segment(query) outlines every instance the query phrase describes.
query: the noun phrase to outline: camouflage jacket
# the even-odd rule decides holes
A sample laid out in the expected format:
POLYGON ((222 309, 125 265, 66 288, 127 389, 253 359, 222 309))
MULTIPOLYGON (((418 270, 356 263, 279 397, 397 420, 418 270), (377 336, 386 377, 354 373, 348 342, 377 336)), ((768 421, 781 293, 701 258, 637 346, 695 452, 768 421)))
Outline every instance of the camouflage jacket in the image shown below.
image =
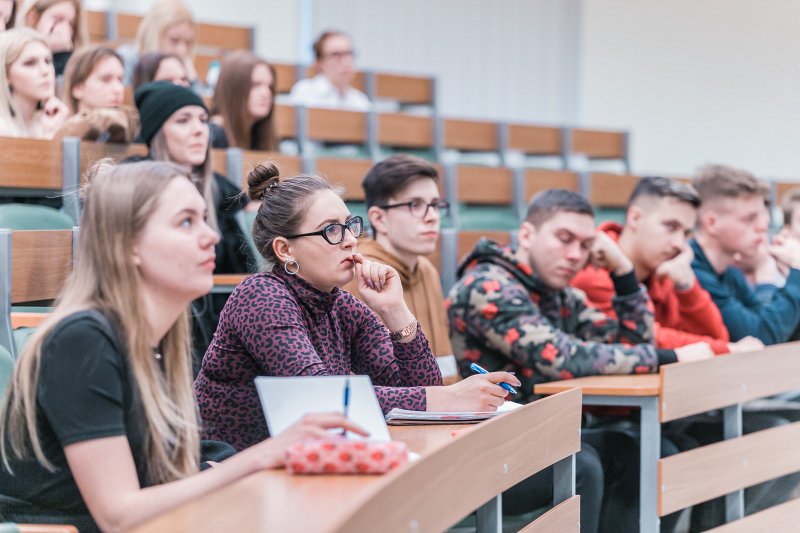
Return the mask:
MULTIPOLYGON (((648 307, 647 293, 640 286, 627 294, 615 297, 612 303, 619 319, 609 318, 602 312, 587 305, 583 291, 570 287, 559 290, 549 289, 535 276, 530 268, 517 262, 511 251, 483 238, 458 269, 459 280, 451 290, 445 302, 448 313, 450 336, 462 375, 470 375, 469 364, 474 361, 490 371, 505 370, 516 372, 523 384, 522 401, 531 399, 534 383, 592 375, 650 373, 658 370, 660 354, 663 363, 675 361, 674 351, 656 351, 653 345, 653 316, 648 307)), ((627 280, 636 286, 635 278, 627 280)))

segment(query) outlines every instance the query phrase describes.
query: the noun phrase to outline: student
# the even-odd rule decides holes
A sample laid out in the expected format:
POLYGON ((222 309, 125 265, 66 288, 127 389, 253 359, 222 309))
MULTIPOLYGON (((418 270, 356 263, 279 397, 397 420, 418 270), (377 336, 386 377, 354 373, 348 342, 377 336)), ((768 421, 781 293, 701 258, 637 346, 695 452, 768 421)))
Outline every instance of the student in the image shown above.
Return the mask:
POLYGON ((158 52, 150 52, 142 55, 139 59, 134 70, 133 77, 133 87, 134 91, 141 85, 154 81, 168 81, 174 84, 186 87, 190 86, 187 69, 183 61, 177 55, 158 52))
POLYGON ((289 94, 292 104, 313 107, 321 107, 336 108, 357 111, 368 111, 371 103, 365 94, 351 86, 355 76, 354 61, 354 53, 351 39, 346 34, 336 31, 326 31, 313 43, 313 50, 316 61, 315 66, 317 74, 314 78, 301 80, 296 83, 289 94))
POLYGON ((0 0, 0 31, 4 31, 13 28, 16 8, 16 0, 0 0))
POLYGON ((55 73, 52 61, 52 54, 45 40, 39 33, 27 28, 19 28, 0 33, 0 105, 0 136, 51 139, 66 119, 69 113, 68 107, 55 96, 55 73))
POLYGON ((761 301, 740 270, 732 266, 737 255, 754 255, 760 246, 767 242, 768 215, 764 207, 767 188, 748 172, 719 165, 712 165, 702 169, 693 182, 703 202, 699 212, 696 238, 690 242, 695 255, 692 266, 702 287, 707 290, 720 310, 731 339, 735 341, 748 336, 756 337, 766 345, 789 341, 800 322, 800 243, 794 238, 776 238, 769 247, 769 252, 788 272, 785 285, 775 290, 769 302, 761 301))
POLYGON ((134 45, 124 45, 117 50, 123 58, 125 66, 125 84, 131 83, 135 66, 140 56, 147 53, 158 52, 173 54, 179 57, 185 66, 191 88, 196 92, 201 91, 202 85, 193 62, 193 53, 196 40, 196 28, 193 16, 187 5, 179 0, 157 0, 145 15, 139 25, 134 45))
MULTIPOLYGON (((646 293, 639 287, 633 264, 610 236, 595 231, 592 207, 585 198, 571 191, 552 189, 537 194, 530 203, 525 220, 519 228, 519 244, 516 250, 501 247, 483 238, 463 262, 458 271, 459 278, 446 300, 451 340, 464 376, 471 362, 477 362, 486 369, 514 371, 522 380, 521 401, 531 401, 535 383, 600 374, 631 374, 655 372, 661 364, 711 357, 711 352, 696 349, 658 350, 651 344, 653 337, 652 317, 646 293), (586 264, 591 256, 594 265, 609 270, 615 293, 613 306, 618 318, 611 318, 587 304, 583 292, 568 286, 571 280, 586 264)), ((584 438, 598 450, 606 469, 606 497, 600 531, 634 531, 638 520, 638 464, 629 460, 638 453, 638 443, 626 430, 604 429, 584 431, 584 438)), ((678 452, 674 444, 662 439, 662 452, 666 455, 678 452)), ((663 531, 671 531, 677 517, 671 516, 663 531)))
POLYGON ((223 176, 212 171, 208 122, 208 110, 200 97, 188 89, 165 81, 144 84, 135 92, 135 101, 141 117, 141 137, 149 149, 147 158, 160 161, 170 161, 193 168, 192 175, 208 204, 213 207, 209 214, 210 224, 221 232, 221 240, 217 246, 217 256, 216 273, 239 273, 251 271, 255 261, 251 259, 246 243, 246 238, 235 217, 237 212, 243 209, 247 203, 237 197, 241 191, 223 176))
POLYGON ((34 29, 44 36, 52 53, 56 76, 63 74, 66 65, 73 51, 88 43, 88 35, 87 24, 80 0, 23 0, 16 16, 15 27, 28 27, 34 29))
MULTIPOLYGON (((636 276, 646 287, 654 306, 655 324, 655 343, 657 347, 671 349, 699 342, 706 343, 717 354, 763 347, 762 343, 754 339, 731 343, 720 313, 710 296, 699 284, 691 267, 693 255, 687 241, 688 236, 695 225, 700 199, 693 187, 662 177, 644 177, 638 183, 628 201, 624 227, 614 222, 604 222, 599 228, 617 242, 621 250, 633 263, 636 276)), ((590 304, 615 318, 616 314, 613 308, 614 286, 609 273, 604 269, 588 266, 573 278, 571 285, 584 291, 590 304)))
POLYGON ((651 343, 653 336, 652 317, 646 293, 639 287, 633 264, 610 237, 594 229, 592 208, 583 197, 570 191, 551 189, 534 196, 519 232, 519 247, 515 250, 503 248, 483 238, 458 268, 459 279, 451 290, 447 301, 451 340, 464 375, 470 362, 476 361, 489 370, 513 370, 522 376, 524 400, 530 399, 535 383, 599 374, 629 374, 655 372, 661 364, 671 363, 680 359, 673 350, 656 350, 651 343), (569 287, 569 282, 586 264, 591 254, 592 263, 609 271, 615 290, 613 304, 618 319, 612 319, 587 304, 583 292, 569 287))
POLYGON ((122 81, 123 75, 123 67, 121 57, 111 48, 104 46, 96 45, 81 49, 72 56, 66 66, 62 89, 62 98, 67 104, 72 114, 87 110, 119 107, 123 102, 125 88, 122 81))
POLYGON ((507 392, 495 383, 504 382, 519 386, 518 378, 501 371, 473 377, 443 388, 439 369, 416 319, 405 304, 398 274, 390 267, 366 259, 356 253, 356 245, 363 226, 362 218, 351 216, 343 201, 327 182, 315 176, 299 176, 279 181, 275 165, 258 166, 248 177, 250 199, 262 202, 253 227, 253 239, 264 257, 274 265, 271 272, 250 276, 236 288, 223 309, 218 327, 194 385, 206 437, 221 440, 240 450, 266 437, 267 429, 253 380, 255 376, 346 375, 351 372, 370 375, 384 413, 395 407, 417 410, 493 410, 502 405, 507 392), (340 288, 356 275, 364 304, 340 288))
POLYGON ((276 151, 278 147, 274 121, 274 102, 276 75, 274 68, 265 61, 251 52, 242 50, 231 53, 223 59, 214 95, 212 109, 212 122, 223 128, 226 135, 215 140, 214 147, 227 148, 229 145, 247 150, 276 151))
POLYGON ((75 524, 81 531, 126 531, 157 515, 217 489, 251 473, 282 465, 288 445, 298 441, 323 436, 326 428, 352 426, 343 416, 331 414, 307 416, 277 438, 263 441, 199 474, 200 449, 195 407, 191 385, 187 304, 213 287, 214 247, 220 236, 205 222, 206 203, 182 168, 168 163, 143 162, 101 170, 90 185, 82 220, 77 263, 52 315, 36 332, 19 359, 0 411, 0 442, 2 446, 0 516, 22 522, 75 524))
MULTIPOLYGON (((200 97, 190 89, 162 81, 141 85, 135 94, 135 101, 141 117, 141 138, 149 147, 147 158, 158 161, 168 161, 191 167, 193 180, 210 206, 209 224, 222 234, 216 246, 216 262, 215 273, 244 273, 256 270, 257 264, 248 244, 246 231, 236 218, 248 206, 238 188, 226 178, 212 171, 207 108, 200 97)), ((194 311, 193 318, 195 373, 199 370, 199 363, 209 344, 217 324, 218 316, 224 305, 227 294, 208 294, 193 304, 194 311)), ((138 160, 142 158, 130 158, 127 160, 138 160)))
MULTIPOLYGON (((435 251, 439 234, 441 218, 447 215, 449 205, 441 199, 438 187, 438 173, 435 167, 425 160, 410 155, 395 155, 373 166, 366 175, 362 183, 365 194, 370 226, 373 231, 373 240, 362 239, 358 247, 359 253, 368 259, 389 265, 397 271, 402 283, 404 299, 410 310, 418 319, 435 355, 440 358, 452 358, 452 348, 449 341, 447 319, 443 304, 444 299, 438 271, 427 257, 435 251)), ((357 282, 353 280, 343 288, 361 300, 357 282)))

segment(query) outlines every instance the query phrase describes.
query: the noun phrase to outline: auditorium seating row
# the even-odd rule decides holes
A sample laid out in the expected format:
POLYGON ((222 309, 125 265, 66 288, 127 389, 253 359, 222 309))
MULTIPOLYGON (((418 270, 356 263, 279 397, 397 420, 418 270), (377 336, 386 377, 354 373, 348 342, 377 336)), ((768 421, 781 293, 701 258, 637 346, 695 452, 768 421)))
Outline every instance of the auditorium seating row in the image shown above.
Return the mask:
MULTIPOLYGON (((352 85, 362 91, 374 102, 394 102, 402 106, 414 106, 416 110, 423 106, 431 111, 435 110, 435 77, 371 71, 358 71, 352 85)), ((214 61, 220 61, 227 52, 240 49, 253 50, 254 30, 248 27, 202 23, 197 24, 197 54, 194 59, 195 66, 201 80, 205 80, 210 67, 214 61)), ((90 41, 96 43, 109 43, 116 45, 134 41, 142 16, 124 13, 97 11, 88 11, 88 24, 90 41)), ((310 67, 305 65, 279 62, 270 62, 276 71, 276 95, 288 94, 293 86, 298 80, 312 75, 310 67)))

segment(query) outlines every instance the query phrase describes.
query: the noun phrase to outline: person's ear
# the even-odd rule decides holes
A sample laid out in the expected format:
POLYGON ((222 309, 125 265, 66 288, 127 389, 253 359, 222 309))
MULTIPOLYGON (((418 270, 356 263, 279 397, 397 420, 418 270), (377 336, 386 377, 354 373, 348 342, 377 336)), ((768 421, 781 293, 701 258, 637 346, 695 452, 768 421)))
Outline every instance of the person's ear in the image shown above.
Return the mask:
POLYGON ((134 265, 138 267, 142 264, 142 260, 139 248, 138 243, 134 242, 132 246, 131 253, 131 258, 134 265))
POLYGON ((84 92, 84 84, 81 83, 72 87, 71 91, 71 97, 75 99, 75 100, 79 102, 82 100, 84 92))
POLYGON ((634 205, 629 208, 626 213, 625 223, 625 227, 636 231, 638 228, 644 215, 644 213, 639 205, 634 205))
POLYGON ((536 231, 535 227, 529 221, 524 221, 520 226, 518 236, 518 247, 525 250, 530 250, 533 244, 534 238, 536 231))
POLYGON ((372 206, 368 209, 367 216, 370 227, 373 229, 374 234, 380 234, 384 235, 388 233, 388 230, 386 218, 386 211, 376 206, 372 206))
POLYGON ((283 237, 275 237, 272 244, 273 250, 277 258, 282 264, 292 259, 296 259, 293 254, 293 248, 287 239, 283 237))
POLYGON ((702 228, 705 232, 712 235, 716 234, 718 227, 719 218, 717 214, 713 211, 707 210, 699 213, 698 218, 698 226, 702 228))

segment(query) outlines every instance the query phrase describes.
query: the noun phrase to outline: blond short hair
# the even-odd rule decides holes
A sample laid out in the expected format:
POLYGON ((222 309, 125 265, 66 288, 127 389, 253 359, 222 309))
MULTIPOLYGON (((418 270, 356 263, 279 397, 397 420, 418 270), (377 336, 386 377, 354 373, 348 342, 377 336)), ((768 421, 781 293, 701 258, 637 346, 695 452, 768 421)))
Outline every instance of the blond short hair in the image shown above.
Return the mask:
POLYGON ((710 165, 700 169, 693 182, 694 187, 700 196, 702 204, 717 198, 734 198, 758 195, 766 199, 769 191, 767 184, 759 180, 752 174, 744 170, 722 165, 710 165))

